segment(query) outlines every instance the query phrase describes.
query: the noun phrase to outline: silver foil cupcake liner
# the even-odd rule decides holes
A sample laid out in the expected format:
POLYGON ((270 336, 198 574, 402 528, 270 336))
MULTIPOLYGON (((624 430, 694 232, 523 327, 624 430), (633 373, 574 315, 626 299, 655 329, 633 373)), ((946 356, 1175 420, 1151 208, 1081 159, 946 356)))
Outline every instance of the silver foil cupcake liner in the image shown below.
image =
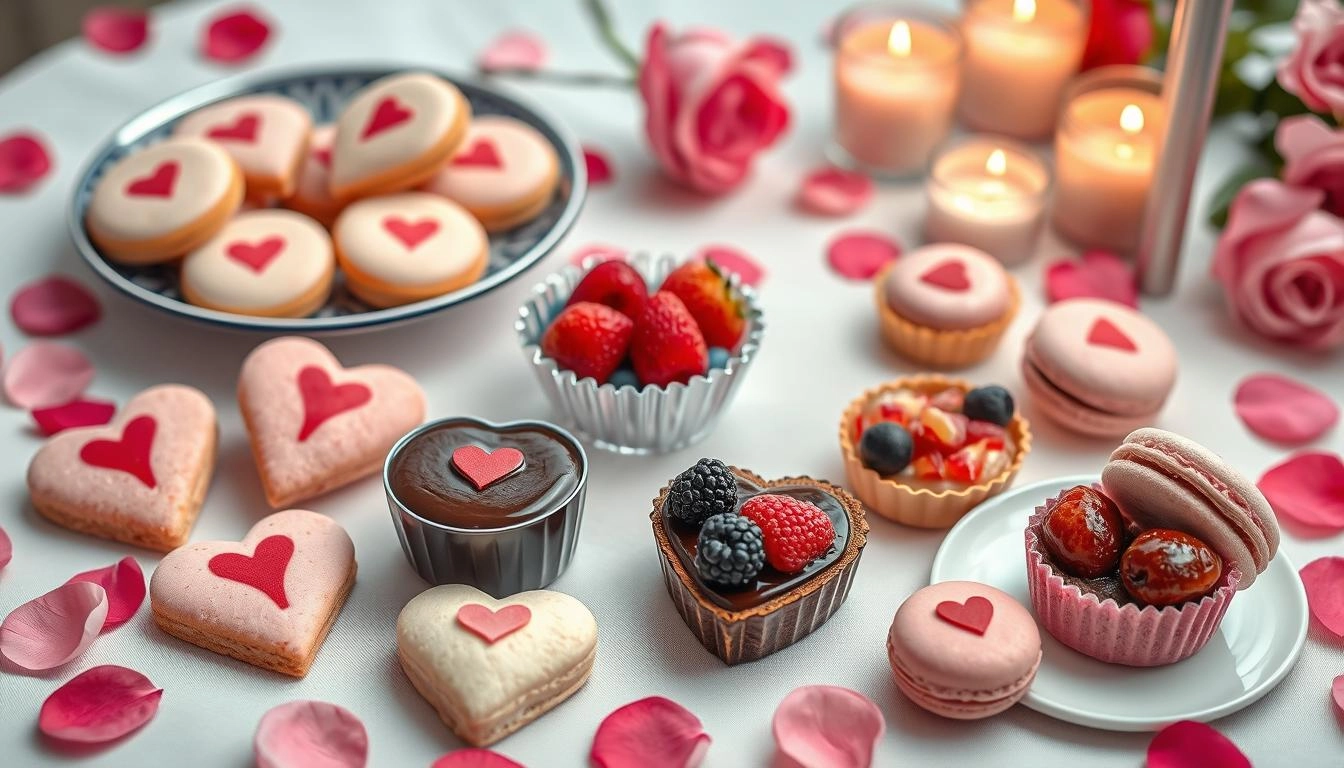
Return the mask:
POLYGON ((390 451, 383 467, 383 482, 391 516, 403 550, 410 564, 423 579, 432 584, 469 584, 497 598, 546 587, 566 570, 576 550, 587 488, 588 460, 581 443, 562 428, 543 421, 518 421, 496 424, 464 416, 427 422, 403 436, 390 451), (577 489, 550 512, 520 524, 494 529, 455 528, 421 517, 402 503, 393 492, 389 472, 394 459, 411 440, 425 431, 457 422, 492 430, 531 425, 553 433, 573 447, 581 463, 577 489))
MULTIPOLYGON (((764 329, 763 316, 754 293, 737 275, 729 273, 731 289, 744 299, 747 309, 747 326, 742 342, 723 368, 711 369, 706 376, 695 376, 686 384, 674 383, 666 387, 599 386, 592 377, 580 379, 571 371, 562 370, 540 350, 540 339, 554 316, 558 314, 580 280, 598 261, 591 258, 578 267, 572 266, 552 275, 534 288, 530 299, 521 308, 515 325, 523 350, 544 393, 580 438, 602 449, 629 454, 664 453, 683 449, 707 437, 713 430, 723 409, 730 403, 757 352, 764 329)), ((684 260, 672 256, 637 253, 626 259, 644 278, 652 291, 684 260)))

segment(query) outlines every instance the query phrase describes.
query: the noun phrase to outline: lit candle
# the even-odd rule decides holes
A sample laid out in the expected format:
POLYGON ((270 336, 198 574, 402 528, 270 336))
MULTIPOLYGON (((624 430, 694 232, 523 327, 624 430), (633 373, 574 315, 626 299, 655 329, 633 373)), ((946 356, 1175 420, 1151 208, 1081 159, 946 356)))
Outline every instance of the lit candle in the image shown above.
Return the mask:
POLYGON ((836 140, 852 165, 877 174, 901 176, 923 172, 934 148, 944 140, 951 128, 960 79, 961 40, 955 29, 945 22, 908 15, 874 18, 872 8, 864 8, 861 13, 848 13, 837 25, 839 43, 834 66, 836 94, 836 140))
POLYGON ((1056 230, 1080 245, 1127 253, 1136 246, 1165 121, 1165 111, 1159 95, 1160 76, 1142 68, 1110 67, 1097 70, 1079 79, 1068 96, 1058 128, 1055 145, 1058 186, 1052 220, 1056 230))
POLYGON ((1077 72, 1085 46, 1088 30, 1087 4, 1078 0, 969 0, 960 26, 966 47, 962 90, 959 110, 962 121, 969 128, 1034 140, 1047 138, 1053 130, 1064 88, 1077 72))
POLYGON ((1044 204, 1051 178, 1043 162, 1026 148, 1001 138, 981 136, 965 140, 940 153, 935 159, 926 184, 928 204, 924 228, 926 242, 954 242, 972 246, 989 253, 1008 265, 1020 264, 1034 253, 1043 218, 1044 204))

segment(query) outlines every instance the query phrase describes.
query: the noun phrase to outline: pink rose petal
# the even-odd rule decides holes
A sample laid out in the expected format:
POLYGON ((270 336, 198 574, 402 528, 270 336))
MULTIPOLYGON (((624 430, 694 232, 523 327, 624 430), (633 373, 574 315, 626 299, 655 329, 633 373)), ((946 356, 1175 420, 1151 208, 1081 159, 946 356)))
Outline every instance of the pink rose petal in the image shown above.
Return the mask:
POLYGON ((832 167, 824 167, 812 171, 804 179, 798 193, 797 203, 803 209, 816 214, 831 216, 845 216, 858 212, 870 202, 874 194, 874 185, 871 179, 864 174, 832 167))
POLYGON ((83 17, 82 28, 84 39, 92 46, 108 53, 130 53, 142 47, 148 38, 148 13, 142 10, 112 6, 103 6, 92 9, 83 17))
POLYGON ((487 749, 469 748, 460 750, 441 756, 432 764, 430 768, 525 768, 521 764, 487 749))
POLYGON ((321 701, 299 700, 276 706, 263 715, 254 738, 254 749, 258 768, 361 768, 366 765, 368 754, 368 736, 364 725, 354 714, 339 706, 321 701))
POLYGON ((1317 559, 1303 567, 1299 573, 1306 592, 1311 613, 1323 626, 1337 637, 1344 640, 1344 557, 1330 556, 1317 559))
POLYGON ((271 23, 250 8, 240 8, 214 16, 205 29, 202 41, 202 53, 206 58, 216 62, 232 64, 241 62, 256 54, 266 43, 271 33, 271 23))
POLYGON ((502 70, 514 70, 535 71, 541 69, 547 57, 547 51, 543 40, 531 33, 523 30, 510 30, 498 37, 481 52, 477 60, 477 65, 480 70, 487 73, 502 70))
POLYGON ((21 132, 0 138, 0 194, 19 194, 27 191, 50 172, 52 165, 50 154, 42 140, 34 134, 21 132))
POLYGON ((899 257, 901 250, 900 244, 888 236, 880 233, 864 231, 851 231, 843 233, 831 241, 827 249, 827 262, 834 271, 842 277, 853 280, 870 280, 889 263, 899 257))
POLYGON ((6 396, 11 403, 25 409, 45 408, 70 402, 82 394, 94 377, 94 370, 90 362, 78 349, 52 342, 36 342, 18 351, 8 362, 4 369, 3 388, 6 396))
POLYGON ((49 436, 67 429, 89 426, 100 426, 109 423, 115 414, 115 404, 109 401, 86 399, 81 398, 61 405, 34 409, 31 414, 41 434, 49 436))
POLYGON ((608 184, 614 181, 614 175, 607 155, 602 151, 591 146, 585 145, 583 151, 589 186, 600 186, 608 184))
POLYGON ((79 330, 97 321, 101 313, 99 302, 82 284, 64 276, 52 275, 29 283, 21 287, 13 296, 10 307, 11 316, 20 330, 31 335, 61 335, 79 330))
POLYGON ((1344 463, 1338 455, 1321 452, 1298 453, 1270 469, 1258 481, 1258 486, 1279 517, 1285 518, 1306 526, 1339 530, 1344 528, 1344 463))
POLYGON ((1332 687, 1332 697, 1339 715, 1344 715, 1344 675, 1340 675, 1333 680, 1332 687))
POLYGON ((595 735, 591 755, 592 763, 599 768, 694 768, 700 764, 708 750, 711 740, 697 717, 687 709, 668 699, 655 696, 633 702, 615 710, 602 721, 595 735))
POLYGON ((785 697, 775 712, 772 727, 779 754, 801 766, 824 766, 828 768, 868 768, 872 763, 874 750, 885 729, 885 721, 879 708, 864 695, 846 688, 827 685, 812 685, 797 688, 785 697))
POLYGON ((1083 253, 1079 259, 1061 259, 1050 264, 1046 270, 1046 291, 1048 303, 1053 303, 1072 298, 1098 298, 1112 301, 1134 308, 1138 308, 1138 289, 1133 269, 1129 263, 1114 254, 1104 251, 1094 250, 1083 253))
POLYGON ((39 715, 39 729, 47 736, 64 741, 86 743, 103 743, 119 738, 145 725, 156 714, 163 692, 141 673, 121 666, 103 665, 88 669, 71 679, 50 695, 42 705, 39 715))
POLYGON ((134 557, 126 556, 117 563, 107 567, 83 572, 71 577, 67 583, 86 582, 101 585, 107 594, 108 610, 102 631, 106 632, 123 624, 135 614, 146 596, 146 584, 142 570, 134 557))
POLYGON ((572 252, 569 258, 570 263, 575 266, 582 266, 583 262, 591 257, 594 259, 594 264, 625 257, 626 253, 625 249, 607 244, 594 243, 582 246, 572 252))
POLYGON ((0 569, 2 569, 11 561, 13 549, 11 539, 4 530, 0 527, 0 569))
POLYGON ((0 625, 0 654, 17 666, 30 671, 51 669, 69 662, 81 654, 98 635, 102 628, 108 611, 107 594, 100 585, 84 582, 63 585, 14 609, 0 625))
POLYGON ((1234 406, 1237 415, 1252 432, 1268 440, 1290 445, 1307 443, 1322 435, 1338 422, 1340 413, 1338 406, 1324 393, 1299 381, 1277 374, 1264 373, 1250 375, 1240 383, 1234 395, 1234 406))
POLYGON ((695 258, 702 260, 711 260, 726 271, 737 274, 745 284, 755 287, 765 278, 765 270, 754 259, 738 249, 721 245, 710 245, 701 249, 695 258))
POLYGON ((1252 764, 1232 741, 1213 728, 1203 723, 1186 720, 1167 726, 1157 733, 1150 743, 1147 753, 1147 768, 1252 768, 1252 764))

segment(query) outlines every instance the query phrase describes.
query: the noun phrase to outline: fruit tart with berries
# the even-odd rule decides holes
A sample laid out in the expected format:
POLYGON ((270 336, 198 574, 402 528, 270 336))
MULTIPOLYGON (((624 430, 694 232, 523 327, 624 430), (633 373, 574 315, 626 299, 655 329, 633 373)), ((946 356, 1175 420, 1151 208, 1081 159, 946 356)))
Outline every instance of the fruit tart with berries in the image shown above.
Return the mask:
POLYGON ((921 528, 948 528, 980 502, 1005 490, 1011 484, 1032 445, 1028 421, 1018 413, 1011 393, 997 385, 975 387, 967 382, 935 375, 921 375, 884 383, 853 400, 842 416, 838 434, 849 485, 867 508, 893 521, 921 528))
POLYGON ((862 505, 846 491, 827 482, 801 477, 767 481, 752 473, 706 457, 674 478, 653 503, 652 526, 668 591, 681 616, 704 646, 729 665, 759 659, 800 640, 823 624, 846 599, 869 529, 862 505))

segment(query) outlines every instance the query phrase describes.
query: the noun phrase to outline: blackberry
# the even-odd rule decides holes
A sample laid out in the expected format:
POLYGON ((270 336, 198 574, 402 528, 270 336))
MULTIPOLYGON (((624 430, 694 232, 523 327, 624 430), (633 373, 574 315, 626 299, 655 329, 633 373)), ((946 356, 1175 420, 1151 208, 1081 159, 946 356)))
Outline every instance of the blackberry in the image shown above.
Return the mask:
POLYGON ((712 515, 734 512, 737 499, 737 481, 731 470, 722 462, 716 459, 702 458, 695 465, 679 474, 670 484, 667 505, 669 514, 690 525, 699 526, 712 515))
POLYGON ((1015 410, 1015 404, 1012 396, 1005 388, 995 385, 974 388, 965 395, 962 413, 970 419, 989 422, 1002 427, 1011 423, 1015 410))
POLYGON ((737 514, 715 514, 705 521, 700 531, 696 547, 695 564, 700 577, 709 583, 732 587, 739 587, 751 584, 765 563, 764 537, 760 528, 749 519, 737 514))

